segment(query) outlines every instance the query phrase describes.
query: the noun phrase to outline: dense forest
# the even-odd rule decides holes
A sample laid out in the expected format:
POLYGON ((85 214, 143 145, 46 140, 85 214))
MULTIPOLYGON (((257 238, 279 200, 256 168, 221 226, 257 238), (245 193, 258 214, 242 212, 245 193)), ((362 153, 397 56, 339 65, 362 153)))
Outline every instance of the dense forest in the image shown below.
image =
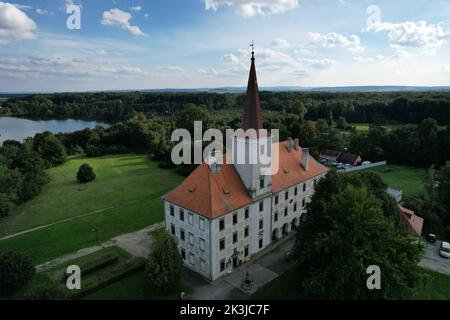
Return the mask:
MULTIPOLYGON (((137 113, 142 113, 147 116, 158 115, 171 115, 181 111, 191 104, 202 106, 205 110, 212 111, 235 109, 241 110, 246 95, 237 93, 177 93, 133 92, 125 93, 101 92, 99 93, 76 93, 42 94, 10 97, 2 106, 0 114, 7 115, 47 118, 52 117, 69 118, 87 118, 114 122, 127 119, 137 113)), ((450 93, 445 92, 433 93, 403 93, 399 92, 385 93, 328 93, 280 92, 261 92, 261 102, 263 110, 290 113, 296 113, 301 104, 307 111, 305 120, 316 120, 320 118, 327 118, 331 115, 335 118, 344 117, 350 122, 357 122, 370 123, 374 122, 409 123, 418 124, 427 118, 435 118, 439 124, 450 124, 450 93)))

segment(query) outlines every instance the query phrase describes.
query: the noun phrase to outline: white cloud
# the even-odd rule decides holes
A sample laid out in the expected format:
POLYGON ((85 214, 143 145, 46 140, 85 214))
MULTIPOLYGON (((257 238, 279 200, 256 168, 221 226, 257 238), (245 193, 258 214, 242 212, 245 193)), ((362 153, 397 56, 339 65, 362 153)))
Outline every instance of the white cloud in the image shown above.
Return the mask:
POLYGON ((450 32, 444 31, 441 25, 435 25, 429 24, 425 21, 421 21, 415 22, 408 21, 400 23, 378 22, 374 23, 363 31, 373 31, 377 33, 383 31, 388 31, 388 40, 392 47, 397 48, 403 48, 418 49, 430 53, 435 53, 436 48, 440 47, 448 43, 446 42, 450 37, 450 32))
POLYGON ((37 13, 41 15, 45 15, 49 13, 48 10, 39 8, 36 9, 36 13, 37 13))
POLYGON ((330 67, 336 64, 337 63, 335 60, 331 59, 299 59, 298 61, 302 63, 315 68, 322 69, 330 67))
POLYGON ((134 7, 130 7, 130 10, 137 12, 141 11, 142 9, 142 7, 140 6, 132 6, 134 7))
POLYGON ((139 67, 127 65, 119 66, 106 62, 89 59, 75 58, 54 56, 52 57, 35 57, 37 56, 23 57, 0 56, 0 72, 2 75, 6 72, 15 72, 22 76, 42 78, 53 78, 57 77, 68 78, 92 78, 115 77, 121 77, 129 75, 142 76, 149 75, 139 67))
POLYGON ((348 52, 355 53, 359 53, 365 50, 361 45, 360 40, 358 36, 353 34, 349 36, 344 35, 333 32, 325 34, 311 32, 309 35, 312 43, 320 45, 325 48, 330 48, 339 47, 346 48, 348 52))
POLYGON ((30 40, 35 38, 34 31, 37 27, 34 21, 28 17, 25 13, 15 6, 9 3, 0 2, 0 44, 2 44, 17 40, 30 40))
POLYGON ((121 27, 123 29, 127 30, 136 36, 148 36, 142 32, 138 26, 134 26, 130 24, 129 20, 132 19, 132 15, 129 13, 116 8, 117 9, 112 9, 108 11, 103 12, 102 21, 101 19, 101 24, 107 26, 112 26, 116 25, 121 27))
POLYGON ((234 8, 236 12, 245 17, 264 16, 270 14, 276 14, 295 9, 299 6, 299 0, 203 0, 205 4, 205 10, 211 10, 216 11, 222 6, 228 6, 234 8))
POLYGON ((283 39, 275 39, 271 42, 271 46, 278 49, 285 48, 287 48, 291 46, 289 42, 287 40, 283 39))
POLYGON ((28 10, 32 9, 32 6, 19 4, 15 3, 12 3, 12 5, 13 5, 19 9, 22 10, 28 10))
POLYGON ((215 69, 213 68, 206 70, 208 69, 199 68, 198 70, 197 68, 197 73, 198 73, 203 76, 216 76, 220 73, 215 69))
POLYGON ((96 54, 103 56, 106 56, 108 54, 106 50, 102 49, 98 49, 97 51, 96 49, 96 54))
POLYGON ((150 15, 151 14, 145 13, 144 16, 146 18, 148 18, 150 15))
POLYGON ((169 65, 167 66, 163 66, 156 68, 159 70, 171 71, 175 71, 179 72, 184 71, 184 68, 180 66, 173 65, 169 65))

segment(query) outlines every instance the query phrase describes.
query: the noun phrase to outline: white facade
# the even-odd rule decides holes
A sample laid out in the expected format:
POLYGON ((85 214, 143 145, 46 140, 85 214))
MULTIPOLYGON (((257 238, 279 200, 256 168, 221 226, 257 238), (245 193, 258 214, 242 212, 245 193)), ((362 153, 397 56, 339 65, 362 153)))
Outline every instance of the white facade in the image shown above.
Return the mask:
POLYGON ((254 202, 247 206, 231 211, 224 215, 213 219, 209 219, 164 200, 165 216, 165 226, 168 232, 176 237, 186 267, 211 280, 216 280, 236 267, 249 260, 256 254, 288 233, 299 224, 302 216, 305 212, 305 205, 310 201, 316 182, 326 174, 325 173, 276 193, 267 192, 254 198, 254 202))

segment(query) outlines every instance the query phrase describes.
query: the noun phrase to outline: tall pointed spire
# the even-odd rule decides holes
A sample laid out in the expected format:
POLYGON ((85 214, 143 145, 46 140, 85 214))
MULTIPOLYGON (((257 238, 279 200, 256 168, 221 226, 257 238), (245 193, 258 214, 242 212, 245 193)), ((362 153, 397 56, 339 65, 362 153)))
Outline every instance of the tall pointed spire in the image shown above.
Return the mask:
POLYGON ((262 111, 261 113, 260 99, 258 90, 258 86, 256 73, 254 51, 254 46, 252 41, 251 48, 252 46, 252 51, 251 66, 250 70, 248 83, 246 97, 245 108, 242 128, 245 130, 252 129, 258 130, 263 128, 262 111))

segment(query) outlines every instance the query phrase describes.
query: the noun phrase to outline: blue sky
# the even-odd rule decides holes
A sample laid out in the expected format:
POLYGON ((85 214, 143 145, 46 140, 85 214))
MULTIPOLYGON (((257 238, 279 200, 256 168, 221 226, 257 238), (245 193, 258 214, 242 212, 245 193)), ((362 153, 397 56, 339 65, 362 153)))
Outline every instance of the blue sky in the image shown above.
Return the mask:
POLYGON ((354 0, 91 0, 56 0, 34 1, 16 0, 11 2, 0 1, 0 92, 113 90, 163 88, 184 88, 230 86, 245 86, 249 65, 250 52, 249 43, 254 40, 260 86, 429 85, 450 85, 450 2, 446 0, 384 0, 376 1, 354 0), (71 5, 81 5, 81 30, 69 30, 66 26, 67 15, 66 8, 71 5))

